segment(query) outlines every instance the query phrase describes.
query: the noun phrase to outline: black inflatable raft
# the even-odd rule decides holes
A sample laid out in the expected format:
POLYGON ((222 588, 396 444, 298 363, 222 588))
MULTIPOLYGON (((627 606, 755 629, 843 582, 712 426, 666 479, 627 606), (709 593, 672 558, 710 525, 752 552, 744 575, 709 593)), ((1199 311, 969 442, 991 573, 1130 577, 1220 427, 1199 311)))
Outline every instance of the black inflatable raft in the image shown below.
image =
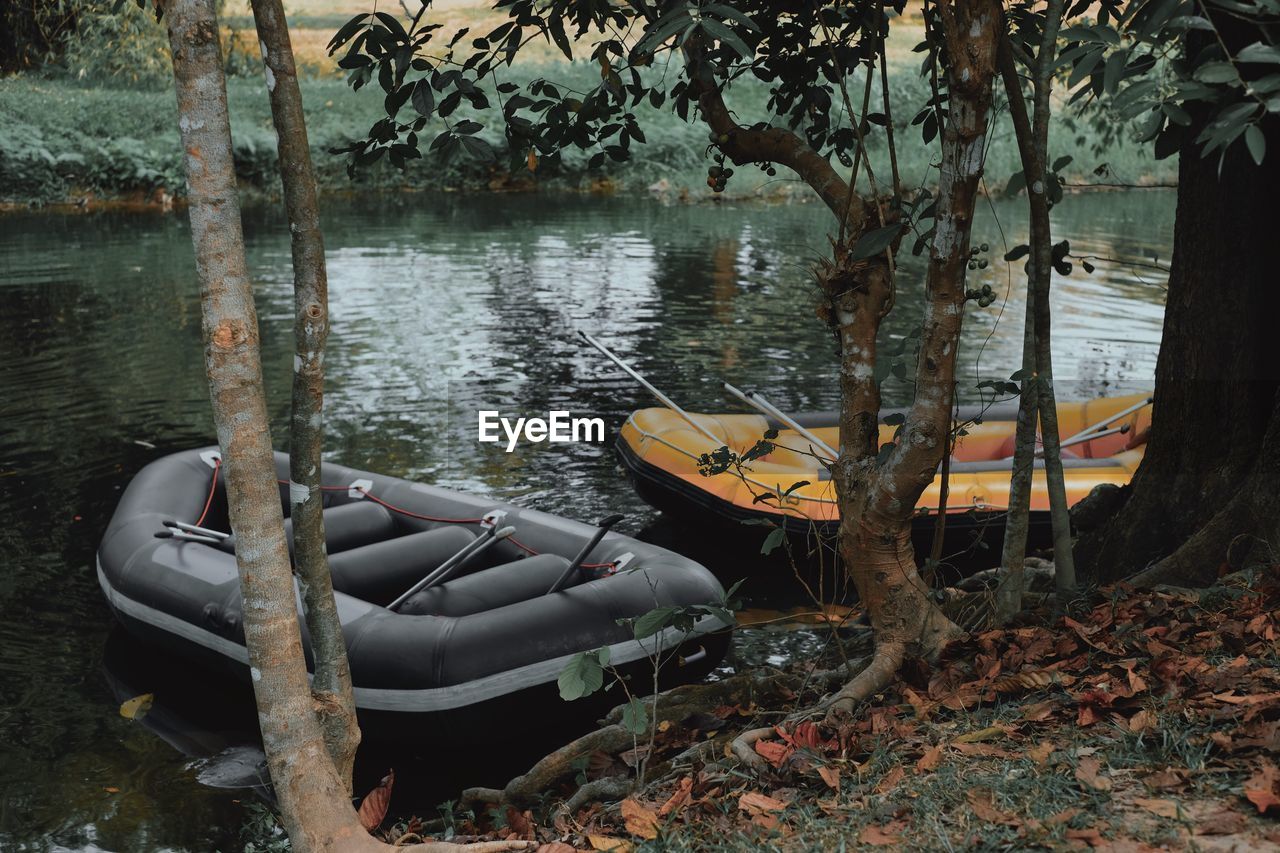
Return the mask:
MULTIPOLYGON (((650 656, 659 648, 671 662, 662 671, 663 686, 701 679, 720 661, 727 647, 730 627, 714 616, 703 616, 690 634, 671 629, 638 641, 623 621, 661 606, 719 603, 724 591, 701 565, 664 549, 613 532, 605 535, 559 591, 548 593, 598 530, 577 521, 328 463, 323 469, 326 537, 338 608, 348 646, 357 704, 367 736, 433 740, 470 736, 493 725, 510 731, 514 716, 540 727, 572 718, 588 721, 618 700, 614 694, 566 704, 558 695, 557 679, 572 654, 607 646, 612 664, 626 677, 651 678, 650 656), (457 574, 404 599, 393 611, 387 606, 467 546, 485 545, 457 574), (513 716, 513 699, 522 701, 521 713, 513 716)), ((239 585, 218 451, 208 447, 167 456, 145 467, 130 483, 103 538, 98 557, 98 579, 120 623, 139 638, 210 665, 247 674, 239 585), (222 533, 211 536, 166 528, 175 521, 222 533)), ((276 454, 284 513, 289 512, 288 457, 276 454)))

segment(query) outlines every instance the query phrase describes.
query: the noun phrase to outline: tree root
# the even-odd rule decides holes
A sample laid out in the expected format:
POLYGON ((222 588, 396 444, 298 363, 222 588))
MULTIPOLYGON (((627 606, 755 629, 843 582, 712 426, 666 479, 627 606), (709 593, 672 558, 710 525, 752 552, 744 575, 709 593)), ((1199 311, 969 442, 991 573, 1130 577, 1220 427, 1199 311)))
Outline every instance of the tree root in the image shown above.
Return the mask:
POLYGON ((754 746, 759 741, 775 733, 773 727, 761 727, 742 732, 732 743, 731 749, 735 757, 750 768, 759 772, 767 769, 769 765, 755 750, 754 746))
POLYGON ((887 641, 878 645, 868 665, 844 687, 834 695, 827 709, 827 717, 829 721, 839 716, 852 714, 857 706, 888 686, 896 675, 906 657, 906 647, 904 643, 887 641))
POLYGON ((636 787, 636 780, 622 776, 613 776, 588 782, 580 787, 561 807, 567 814, 573 814, 586 805, 607 800, 614 801, 624 799, 636 787))
POLYGON ((465 790, 462 795, 463 806, 475 804, 508 804, 519 807, 531 806, 536 803, 542 793, 578 771, 573 763, 579 758, 599 750, 610 754, 633 748, 636 737, 620 725, 614 724, 590 732, 563 746, 540 760, 526 773, 513 779, 501 790, 486 788, 474 788, 465 790))

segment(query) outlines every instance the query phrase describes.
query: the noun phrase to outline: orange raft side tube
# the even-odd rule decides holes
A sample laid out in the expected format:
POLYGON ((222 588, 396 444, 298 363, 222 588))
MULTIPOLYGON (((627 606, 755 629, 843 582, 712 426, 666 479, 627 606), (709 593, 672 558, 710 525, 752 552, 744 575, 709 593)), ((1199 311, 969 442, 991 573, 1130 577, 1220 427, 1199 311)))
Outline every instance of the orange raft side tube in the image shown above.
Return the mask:
MULTIPOLYGON (((733 469, 710 477, 700 474, 697 459, 725 445, 739 454, 759 442, 771 425, 764 416, 753 414, 691 414, 692 418, 722 441, 717 445, 675 413, 662 407, 634 411, 622 428, 617 444, 624 462, 636 474, 680 492, 693 501, 730 517, 783 516, 799 521, 826 523, 838 521, 834 486, 825 467, 814 456, 809 442, 791 429, 780 429, 772 453, 746 464, 741 476, 733 469), (764 493, 786 496, 763 503, 755 498, 764 493)), ((1007 509, 1016 424, 1011 408, 1005 407, 1005 416, 970 425, 956 443, 952 461, 947 512, 960 513, 971 510, 996 511, 1007 509)), ((1143 456, 1141 437, 1150 426, 1151 409, 1148 405, 1109 425, 1112 429, 1126 425, 1129 429, 1063 449, 1064 474, 1068 503, 1075 504, 1099 484, 1125 484, 1130 480, 1143 456)), ((1142 402, 1149 395, 1141 394, 1058 404, 1060 435, 1064 440, 1142 402)), ((1048 512, 1049 502, 1043 462, 1038 460, 1033 477, 1031 511, 1048 512)), ((801 421, 815 436, 835 448, 839 440, 834 415, 825 421, 801 421)), ((923 493, 916 509, 937 511, 940 488, 940 476, 923 493)), ((880 425, 880 443, 892 442, 897 427, 880 425)))

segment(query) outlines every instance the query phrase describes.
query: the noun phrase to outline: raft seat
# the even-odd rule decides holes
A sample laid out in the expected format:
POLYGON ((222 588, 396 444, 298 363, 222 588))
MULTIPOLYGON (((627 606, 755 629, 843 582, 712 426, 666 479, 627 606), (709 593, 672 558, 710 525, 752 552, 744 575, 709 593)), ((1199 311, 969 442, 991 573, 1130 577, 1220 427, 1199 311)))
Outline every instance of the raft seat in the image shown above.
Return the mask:
POLYGON ((386 605, 476 538, 475 535, 462 526, 451 525, 395 537, 330 554, 329 561, 334 589, 373 604, 386 605))
MULTIPOLYGON (((399 535, 396 519, 386 508, 370 501, 359 500, 324 509, 323 516, 327 552, 331 555, 399 535)), ((286 540, 292 554, 293 546, 293 528, 292 519, 285 519, 286 540)))
MULTIPOLYGON (((407 614, 461 617, 492 610, 545 595, 571 563, 567 558, 553 554, 541 554, 488 568, 422 591, 409 598, 396 611, 407 614)), ((578 571, 565 587, 583 582, 578 571)))

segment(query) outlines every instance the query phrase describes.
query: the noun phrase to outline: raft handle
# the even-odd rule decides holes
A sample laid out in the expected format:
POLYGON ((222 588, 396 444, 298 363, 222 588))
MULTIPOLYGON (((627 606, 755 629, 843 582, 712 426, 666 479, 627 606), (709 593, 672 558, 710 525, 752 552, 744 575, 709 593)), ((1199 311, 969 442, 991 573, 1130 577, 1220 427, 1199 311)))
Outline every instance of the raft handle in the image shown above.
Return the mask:
POLYGON ((162 523, 166 527, 201 536, 210 537, 220 541, 222 540, 229 539, 231 534, 179 521, 166 519, 162 523))
POLYGON ((198 542, 206 544, 218 545, 223 541, 209 536, 204 536, 187 532, 182 530, 167 529, 155 533, 154 536, 159 539, 166 539, 170 538, 182 541, 198 542))
POLYGON ((704 646, 699 646, 697 651, 687 656, 682 656, 678 658, 678 666, 683 666, 694 663, 703 659, 707 656, 707 652, 704 646))

